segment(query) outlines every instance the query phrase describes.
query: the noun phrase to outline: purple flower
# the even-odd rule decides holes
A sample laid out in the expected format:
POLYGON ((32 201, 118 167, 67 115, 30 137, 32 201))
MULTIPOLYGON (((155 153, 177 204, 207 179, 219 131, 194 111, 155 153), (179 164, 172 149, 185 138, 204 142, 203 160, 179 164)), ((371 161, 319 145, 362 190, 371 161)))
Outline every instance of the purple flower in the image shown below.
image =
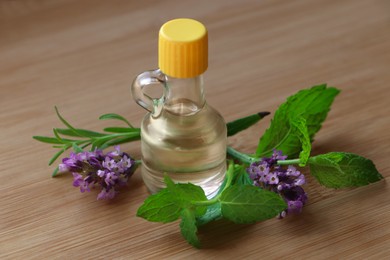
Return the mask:
POLYGON ((73 172, 72 175, 73 173, 73 178, 74 178, 73 182, 73 186, 75 187, 79 187, 82 183, 83 185, 84 180, 82 176, 83 175, 81 175, 77 173, 73 172))
POLYGON ((288 206, 288 213, 300 213, 302 211, 303 203, 301 201, 297 200, 298 201, 289 201, 287 202, 288 206))
POLYGON ((282 152, 282 151, 273 150, 273 153, 271 159, 276 160, 274 161, 280 160, 284 160, 289 156, 284 156, 282 152))
POLYGON ((77 154, 76 155, 76 159, 80 161, 84 161, 87 160, 88 156, 88 152, 81 152, 77 154))
POLYGON ((134 159, 133 161, 127 154, 124 154, 123 157, 117 165, 119 167, 119 171, 122 172, 123 172, 127 169, 131 167, 134 163, 134 159))
POLYGON ((283 191, 283 195, 288 205, 287 213, 300 213, 302 210, 303 205, 305 204, 307 200, 307 196, 302 187, 298 186, 296 186, 291 189, 290 189, 283 191))
POLYGON ((68 172, 66 171, 76 172, 82 169, 80 162, 72 156, 73 153, 70 154, 71 157, 69 158, 64 158, 59 166, 60 173, 61 172, 68 172))
POLYGON ((266 177, 268 174, 270 170, 268 163, 264 162, 254 162, 256 163, 252 163, 251 165, 247 170, 247 171, 250 175, 250 178, 253 180, 257 180, 257 178, 259 182, 263 182, 266 183, 267 181, 266 177))
POLYGON ((99 177, 104 178, 106 174, 106 171, 104 170, 99 170, 98 169, 97 174, 99 177))
POLYGON ((108 190, 104 189, 102 189, 102 191, 98 194, 97 199, 98 200, 110 199, 114 198, 115 194, 116 196, 116 191, 112 188, 108 190))
POLYGON ((118 145, 113 147, 115 148, 114 149, 116 150, 107 153, 106 156, 112 158, 119 156, 120 156, 120 146, 118 145))
POLYGON ((112 170, 117 167, 116 164, 115 160, 108 156, 106 156, 104 161, 102 163, 103 167, 107 169, 108 170, 112 170))
POLYGON ((59 167, 59 172, 64 173, 64 172, 68 172, 69 170, 68 166, 66 164, 62 163, 60 165, 59 163, 58 169, 59 167))
POLYGON ((263 158, 258 162, 252 163, 247 169, 247 171, 253 181, 254 185, 278 193, 283 197, 287 204, 287 209, 279 214, 279 218, 284 218, 287 214, 294 213, 300 213, 304 204, 307 202, 307 195, 301 186, 305 183, 305 176, 293 166, 290 165, 286 168, 285 166, 277 165, 277 160, 284 160, 288 157, 283 155, 281 151, 274 150, 272 156, 267 158, 263 158))
POLYGON ((293 166, 289 165, 286 171, 286 175, 289 176, 296 176, 300 175, 300 172, 296 170, 297 169, 293 166))
POLYGON ((279 179, 277 174, 276 172, 272 172, 270 173, 266 176, 267 184, 274 185, 272 184, 277 184, 279 183, 279 179))
POLYGON ((117 177, 116 173, 112 172, 108 172, 106 175, 105 180, 105 184, 106 182, 107 186, 110 186, 115 185, 115 181, 118 179, 118 175, 117 177))
POLYGON ((294 181, 294 185, 297 186, 303 186, 301 185, 305 184, 305 178, 303 174, 301 174, 297 176, 294 181))
POLYGON ((83 178, 83 176, 77 173, 73 172, 73 178, 74 178, 73 182, 73 186, 76 187, 80 187, 80 190, 83 194, 86 191, 90 192, 90 184, 91 186, 90 178, 86 177, 87 178, 83 178))
POLYGON ((110 152, 105 155, 102 150, 96 150, 92 152, 71 153, 69 158, 64 158, 62 162, 59 166, 59 171, 70 171, 73 175, 73 186, 79 187, 81 192, 90 191, 91 186, 98 185, 101 187, 101 191, 98 196, 98 199, 112 199, 117 193, 117 188, 126 185, 128 180, 132 175, 136 168, 135 160, 125 153, 121 153, 118 145, 114 151, 110 152))

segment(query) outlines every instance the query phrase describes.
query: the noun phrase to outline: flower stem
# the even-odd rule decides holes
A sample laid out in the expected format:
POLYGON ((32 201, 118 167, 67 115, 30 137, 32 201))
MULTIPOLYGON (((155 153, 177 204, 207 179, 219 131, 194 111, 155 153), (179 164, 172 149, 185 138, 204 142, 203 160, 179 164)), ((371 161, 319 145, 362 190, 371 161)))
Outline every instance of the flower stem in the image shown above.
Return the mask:
POLYGON ((279 165, 285 165, 298 164, 300 163, 300 159, 293 159, 289 160, 278 160, 277 163, 279 165))
POLYGON ((228 169, 226 173, 226 184, 222 191, 222 192, 221 192, 213 198, 209 200, 205 201, 192 201, 191 203, 196 206, 208 206, 214 204, 218 202, 221 195, 225 189, 229 187, 231 184, 233 179, 234 169, 234 163, 232 162, 230 162, 228 169))
POLYGON ((228 146, 227 149, 227 154, 234 158, 246 164, 250 164, 256 161, 257 159, 250 156, 248 154, 242 153, 236 150, 230 146, 228 146))

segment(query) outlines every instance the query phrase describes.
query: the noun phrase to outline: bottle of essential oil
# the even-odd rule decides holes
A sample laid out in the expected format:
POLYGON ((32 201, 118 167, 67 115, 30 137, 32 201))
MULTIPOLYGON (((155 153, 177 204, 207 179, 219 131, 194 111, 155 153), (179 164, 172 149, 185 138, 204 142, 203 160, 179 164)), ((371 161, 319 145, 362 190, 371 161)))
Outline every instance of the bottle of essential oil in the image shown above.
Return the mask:
POLYGON ((171 179, 177 183, 191 183, 201 186, 209 198, 215 195, 224 179, 226 167, 226 150, 227 134, 226 125, 221 115, 206 103, 203 90, 203 74, 208 66, 208 34, 204 25, 194 19, 175 19, 164 24, 159 31, 159 69, 142 73, 134 81, 132 87, 133 97, 138 104, 150 112, 143 119, 141 127, 142 173, 143 179, 149 190, 154 193, 165 187, 163 180, 164 174, 168 174, 171 179), (145 92, 147 87, 161 85, 163 92, 162 98, 153 98, 145 92))

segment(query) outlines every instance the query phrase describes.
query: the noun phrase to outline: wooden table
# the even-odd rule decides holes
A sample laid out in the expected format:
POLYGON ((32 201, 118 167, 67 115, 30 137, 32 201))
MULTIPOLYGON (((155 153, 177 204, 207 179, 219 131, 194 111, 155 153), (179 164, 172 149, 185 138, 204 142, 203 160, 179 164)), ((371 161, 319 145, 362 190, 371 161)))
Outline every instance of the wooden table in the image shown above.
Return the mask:
MULTIPOLYGON (((203 259, 280 258, 362 258, 382 259, 390 254, 390 189, 387 183, 390 177, 389 159, 390 151, 390 69, 390 2, 385 0, 304 1, 125 1, 83 0, 33 1, 0 1, 0 124, 1 130, 0 187, 0 259, 54 258, 71 259, 102 258, 138 259, 149 258, 203 259), (210 62, 206 78, 206 98, 228 121, 259 111, 273 111, 290 95, 302 88, 325 82, 342 90, 314 143, 313 154, 335 151, 353 152, 372 159, 386 180, 368 186, 354 189, 334 190, 321 187, 307 173, 309 201, 302 214, 281 220, 273 219, 252 225, 235 225, 222 221, 208 225, 199 231, 203 249, 194 249, 181 238, 177 223, 166 224, 150 223, 135 216, 136 210, 148 195, 138 171, 118 197, 112 202, 96 201, 97 190, 83 195, 73 186, 71 175, 50 178, 53 168, 46 165, 55 150, 32 139, 32 135, 51 135, 53 127, 62 127, 54 112, 54 105, 58 106, 63 115, 77 127, 99 130, 113 122, 98 121, 99 115, 112 112, 124 115, 137 126, 146 112, 133 102, 129 89, 132 79, 140 72, 157 67, 157 35, 159 28, 165 21, 178 17, 191 17, 201 21, 209 28, 210 62)), ((269 124, 270 117, 245 132, 229 139, 230 144, 241 151, 254 152, 259 137, 269 124)), ((122 149, 136 157, 140 157, 139 143, 124 144, 122 149)))

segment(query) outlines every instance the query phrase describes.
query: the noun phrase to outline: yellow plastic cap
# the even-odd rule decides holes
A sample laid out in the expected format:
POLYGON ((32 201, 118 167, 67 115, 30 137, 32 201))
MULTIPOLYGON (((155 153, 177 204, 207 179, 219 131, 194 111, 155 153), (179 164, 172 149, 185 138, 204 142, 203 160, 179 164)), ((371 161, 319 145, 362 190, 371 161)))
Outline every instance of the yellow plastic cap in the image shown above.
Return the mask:
POLYGON ((204 73, 207 69, 208 65, 208 34, 204 25, 196 20, 185 18, 170 20, 162 26, 159 32, 159 68, 166 75, 177 78, 192 78, 204 73))

